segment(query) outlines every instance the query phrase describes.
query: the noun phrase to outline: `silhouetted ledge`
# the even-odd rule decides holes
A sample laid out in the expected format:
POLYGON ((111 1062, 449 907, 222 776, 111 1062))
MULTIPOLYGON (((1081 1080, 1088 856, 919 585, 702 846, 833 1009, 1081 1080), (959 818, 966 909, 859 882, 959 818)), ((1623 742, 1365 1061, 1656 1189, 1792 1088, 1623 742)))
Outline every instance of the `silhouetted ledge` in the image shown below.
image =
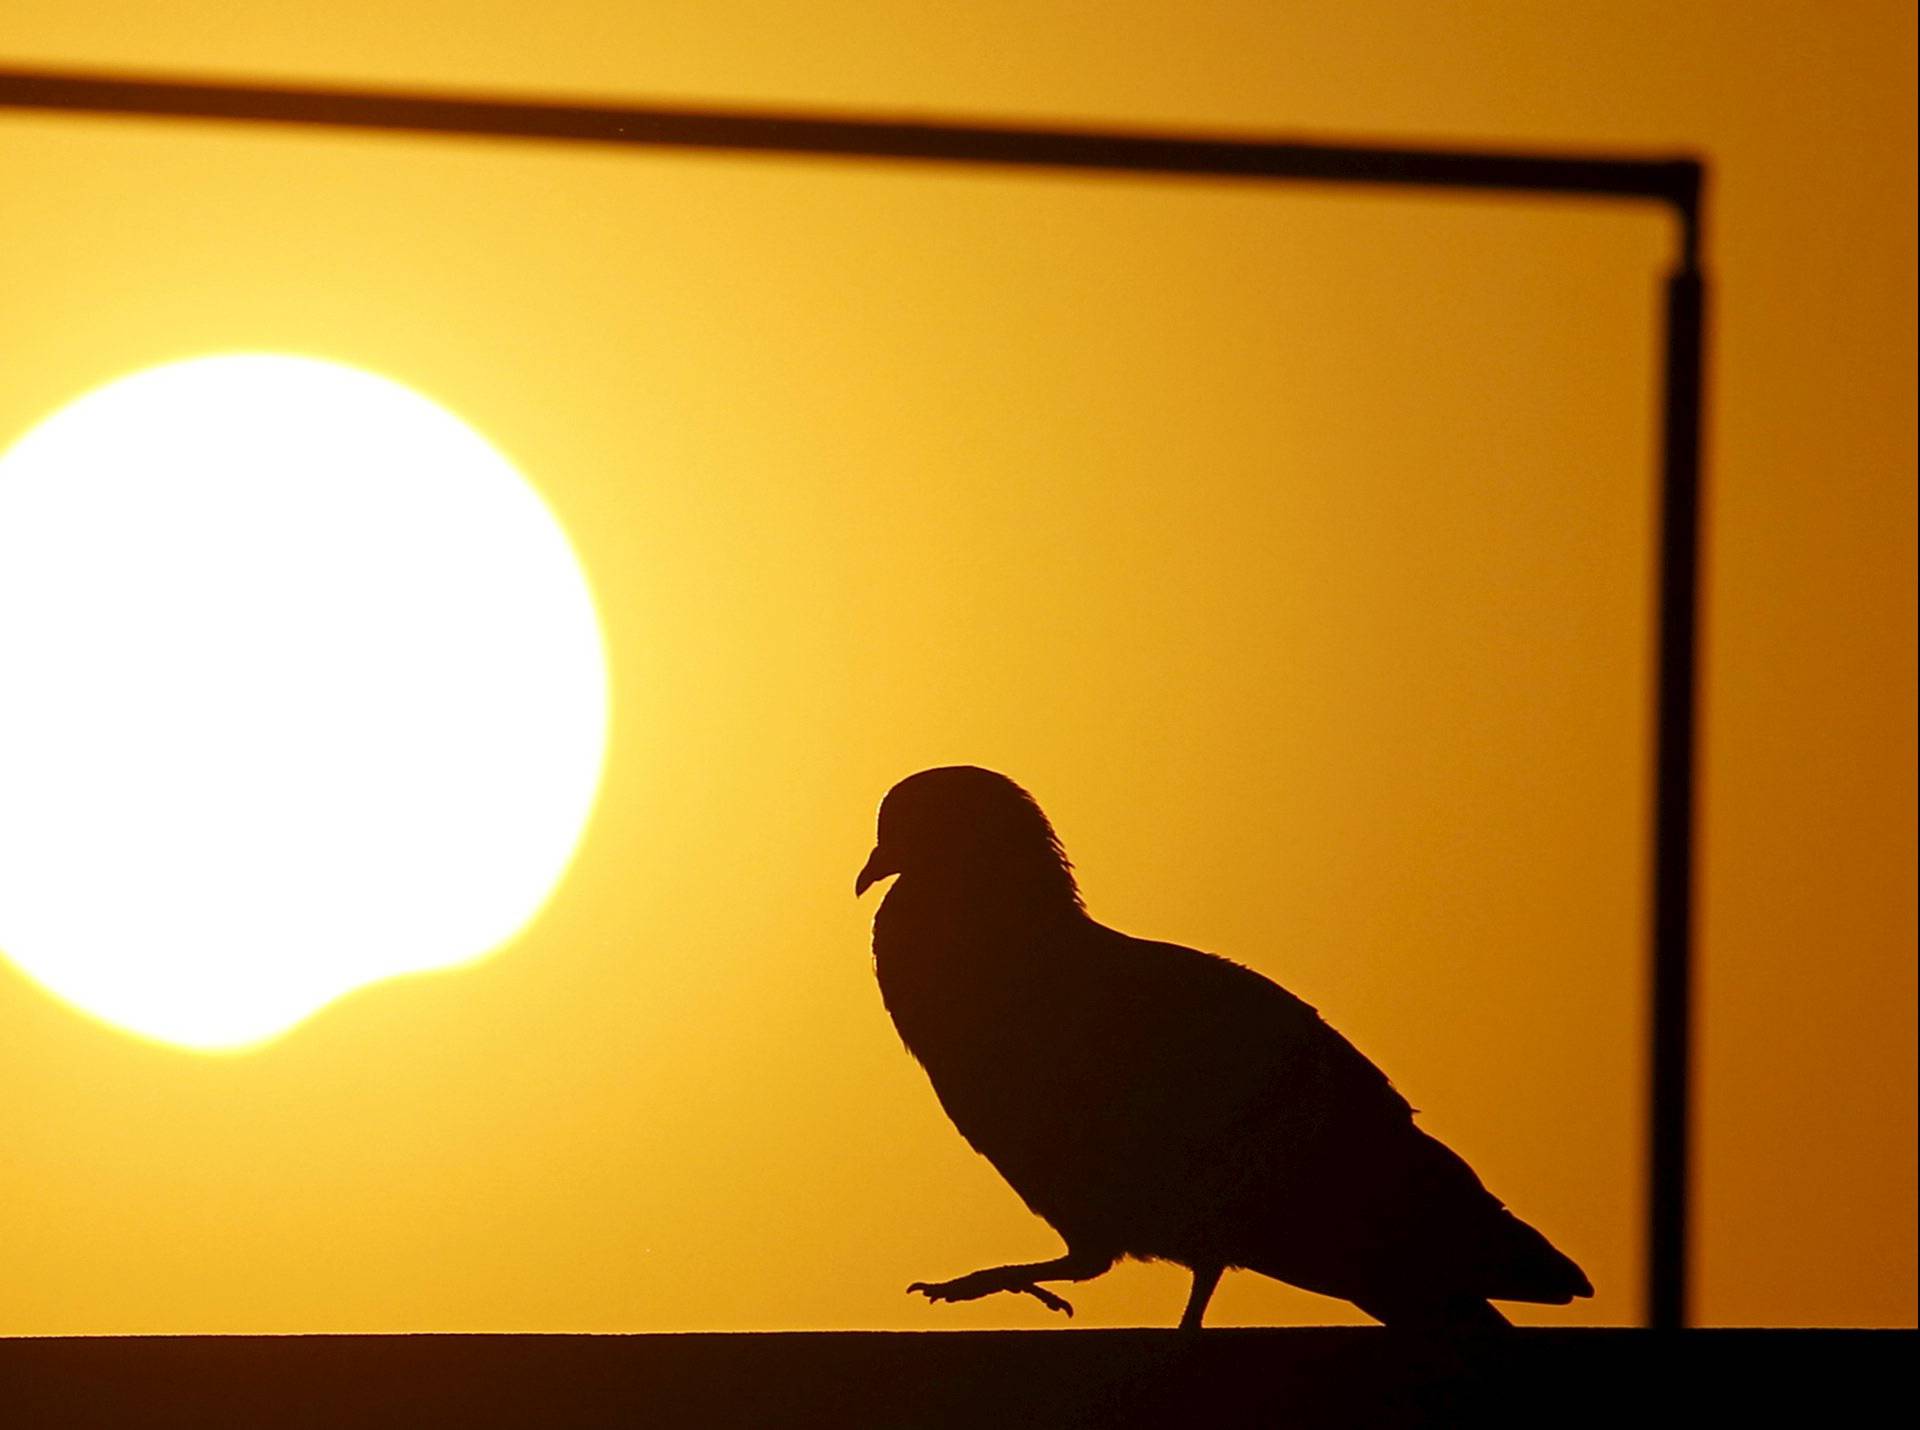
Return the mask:
POLYGON ((30 1427, 74 1425, 311 1426, 809 1425, 1022 1427, 1259 1424, 1326 1425, 1677 1423, 1778 1425, 1900 1421, 1912 1398, 1915 1331, 1708 1330, 1684 1332, 1528 1329, 1474 1341, 1438 1342, 1372 1328, 1210 1329, 1195 1336, 1155 1330, 1008 1332, 47 1338, 0 1340, 0 1425, 30 1427))

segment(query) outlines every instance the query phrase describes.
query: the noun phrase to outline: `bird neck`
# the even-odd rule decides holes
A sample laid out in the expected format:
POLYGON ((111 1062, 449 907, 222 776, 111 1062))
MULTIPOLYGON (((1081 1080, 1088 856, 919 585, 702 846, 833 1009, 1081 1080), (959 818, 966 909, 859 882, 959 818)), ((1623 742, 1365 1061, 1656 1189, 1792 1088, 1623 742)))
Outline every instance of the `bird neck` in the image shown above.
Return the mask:
POLYGON ((991 869, 977 866, 902 873, 882 905, 898 913, 960 926, 1028 925, 1057 917, 1084 916, 1084 908, 1070 872, 1062 868, 991 869))

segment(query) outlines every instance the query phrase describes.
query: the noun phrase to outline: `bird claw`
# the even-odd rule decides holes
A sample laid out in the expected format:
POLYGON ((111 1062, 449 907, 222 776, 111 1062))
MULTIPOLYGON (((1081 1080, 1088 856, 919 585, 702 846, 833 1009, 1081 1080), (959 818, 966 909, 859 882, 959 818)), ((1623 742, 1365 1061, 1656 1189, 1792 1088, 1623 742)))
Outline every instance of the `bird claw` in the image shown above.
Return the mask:
POLYGON ((1027 1284, 1013 1289, 1036 1298, 1043 1306, 1052 1311, 1064 1313, 1070 1320, 1074 1314, 1074 1308, 1066 1299, 1035 1284, 1027 1284))
POLYGON ((920 1293, 931 1302, 956 1302, 976 1299, 1003 1291, 1031 1295, 1050 1311, 1061 1312, 1071 1318, 1074 1313, 1072 1305, 1062 1297, 1032 1282, 1005 1284, 984 1273, 972 1274, 939 1283, 914 1282, 906 1288, 909 1294, 920 1293))

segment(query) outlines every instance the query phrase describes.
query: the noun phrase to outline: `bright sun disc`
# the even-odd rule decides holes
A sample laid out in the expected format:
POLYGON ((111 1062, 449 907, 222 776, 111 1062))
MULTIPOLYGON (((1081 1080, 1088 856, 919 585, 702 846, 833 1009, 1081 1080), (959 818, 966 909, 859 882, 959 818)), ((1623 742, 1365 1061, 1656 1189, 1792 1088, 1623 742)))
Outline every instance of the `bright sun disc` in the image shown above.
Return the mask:
POLYGON ((557 520, 512 465, 455 415, 395 382, 333 362, 250 353, 172 363, 117 380, 58 409, 0 458, 0 952, 48 990, 93 1015, 143 1036, 200 1049, 241 1047, 284 1031, 346 991, 390 976, 465 962, 497 948, 535 916, 569 863, 596 795, 607 736, 607 676, 598 622, 584 574, 557 520))

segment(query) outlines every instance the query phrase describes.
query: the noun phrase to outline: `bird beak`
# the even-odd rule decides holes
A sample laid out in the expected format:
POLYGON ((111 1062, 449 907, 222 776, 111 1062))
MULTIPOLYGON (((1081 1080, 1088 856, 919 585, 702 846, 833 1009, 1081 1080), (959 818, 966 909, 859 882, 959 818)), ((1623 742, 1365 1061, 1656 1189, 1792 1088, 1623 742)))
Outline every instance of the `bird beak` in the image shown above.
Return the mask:
POLYGON ((899 872, 883 856, 880 848, 876 846, 858 875, 855 884, 856 898, 861 895, 878 880, 899 872))

